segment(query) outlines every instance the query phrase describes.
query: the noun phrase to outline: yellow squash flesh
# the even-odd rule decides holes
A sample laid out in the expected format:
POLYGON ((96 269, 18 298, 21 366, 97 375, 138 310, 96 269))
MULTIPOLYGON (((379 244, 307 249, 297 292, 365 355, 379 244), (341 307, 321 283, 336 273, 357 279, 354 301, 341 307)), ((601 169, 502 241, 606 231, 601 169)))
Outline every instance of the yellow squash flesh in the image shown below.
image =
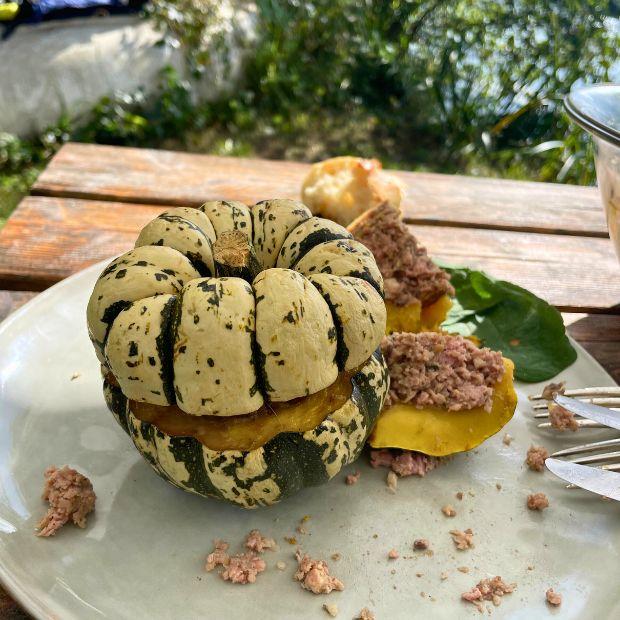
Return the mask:
POLYGON ((423 307, 418 303, 411 304, 406 306, 398 306, 388 301, 385 302, 387 313, 386 335, 397 332, 404 332, 417 333, 425 331, 438 331, 440 325, 445 319, 452 304, 450 297, 444 295, 433 303, 423 307))
POLYGON ((505 371, 502 380, 496 384, 493 394, 492 408, 489 413, 481 407, 465 411, 452 411, 436 408, 419 409, 412 405, 404 404, 395 404, 382 412, 369 439, 370 445, 374 448, 398 448, 417 451, 434 456, 443 456, 473 449, 503 428, 513 416, 518 401, 513 382, 514 362, 504 358, 505 371))

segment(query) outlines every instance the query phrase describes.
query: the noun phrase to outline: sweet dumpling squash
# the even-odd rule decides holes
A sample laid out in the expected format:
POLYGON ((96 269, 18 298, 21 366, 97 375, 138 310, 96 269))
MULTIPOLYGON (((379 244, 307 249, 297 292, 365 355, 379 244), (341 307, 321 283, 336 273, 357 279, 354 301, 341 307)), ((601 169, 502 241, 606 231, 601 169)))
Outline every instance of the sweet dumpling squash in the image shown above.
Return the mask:
POLYGON ((313 216, 303 204, 289 200, 268 200, 250 207, 237 202, 209 202, 200 209, 170 209, 144 227, 134 249, 111 262, 97 281, 87 307, 89 333, 102 367, 106 403, 138 449, 160 475, 180 488, 202 495, 218 497, 246 507, 272 504, 306 486, 323 483, 357 457, 383 405, 389 387, 387 370, 379 348, 386 321, 382 278, 371 253, 340 225, 313 216))

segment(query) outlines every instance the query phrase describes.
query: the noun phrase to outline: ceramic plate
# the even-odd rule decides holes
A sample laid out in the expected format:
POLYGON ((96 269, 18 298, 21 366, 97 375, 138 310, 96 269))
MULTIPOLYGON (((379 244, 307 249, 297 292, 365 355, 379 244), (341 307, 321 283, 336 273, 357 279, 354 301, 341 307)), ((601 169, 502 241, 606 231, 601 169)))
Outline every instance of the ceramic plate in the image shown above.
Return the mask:
MULTIPOLYGON (((349 471, 361 471, 359 484, 344 485, 344 471, 326 486, 309 489, 273 508, 249 511, 187 494, 162 481, 144 462, 104 405, 98 363, 87 337, 84 307, 100 268, 99 264, 59 284, 34 299, 0 326, 0 576, 6 588, 34 617, 72 619, 324 618, 323 602, 337 604, 340 618, 351 619, 365 606, 374 611, 377 619, 477 617, 474 606, 461 602, 459 595, 484 577, 498 575, 519 585, 493 613, 501 618, 619 618, 617 585, 620 580, 620 505, 581 491, 568 491, 554 476, 526 471, 522 462, 532 440, 554 449, 580 439, 587 441, 608 431, 582 431, 578 438, 568 432, 556 437, 536 429, 526 396, 540 386, 519 384, 519 410, 506 429, 515 439, 509 446, 502 442, 503 431, 472 453, 458 455, 424 478, 400 479, 397 494, 390 494, 385 484, 386 470, 371 469, 366 453, 349 471), (51 464, 73 466, 91 478, 99 500, 85 531, 68 524, 54 539, 36 538, 33 529, 47 507, 40 498, 44 469, 51 464), (214 538, 223 538, 239 551, 246 534, 255 527, 279 541, 279 551, 264 554, 269 567, 252 586, 233 585, 202 569, 214 538), (346 584, 344 592, 319 597, 305 591, 293 580, 295 547, 283 539, 295 536, 299 546, 314 557, 328 559, 333 572, 346 584), (448 530, 470 528, 475 532, 475 549, 456 552, 448 530), (543 514, 526 510, 527 493, 545 491, 552 505, 543 514), (544 592, 551 586, 565 597, 560 609, 549 609, 544 592), (410 550, 414 538, 429 538, 434 553, 433 557, 410 550), (448 502, 456 508, 457 516, 448 520, 439 509, 448 502), (306 535, 294 532, 303 515, 309 515, 306 535), (388 561, 387 552, 396 547, 402 558, 388 561), (287 563, 284 572, 275 568, 278 559, 287 563), (465 494, 461 502, 454 497, 459 490, 465 494), (329 560, 337 551, 341 561, 329 560), (456 570, 468 566, 469 574, 456 570)), ((572 386, 613 385, 612 379, 581 349, 577 362, 560 376, 572 386)))

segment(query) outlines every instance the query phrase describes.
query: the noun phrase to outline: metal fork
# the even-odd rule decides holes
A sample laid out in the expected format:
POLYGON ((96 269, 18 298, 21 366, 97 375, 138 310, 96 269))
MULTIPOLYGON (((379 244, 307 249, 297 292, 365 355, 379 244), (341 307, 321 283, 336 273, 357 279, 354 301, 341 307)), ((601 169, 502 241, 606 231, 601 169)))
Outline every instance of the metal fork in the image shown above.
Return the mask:
MULTIPOLYGON (((549 456, 556 458, 566 458, 571 462, 584 465, 591 465, 605 470, 620 472, 620 437, 616 437, 599 441, 581 444, 557 451, 549 456)), ((595 387, 569 390, 563 392, 564 396, 571 397, 583 402, 606 407, 613 411, 620 411, 620 386, 599 388, 595 387)), ((551 401, 539 394, 529 397, 533 404, 534 414, 534 419, 544 419, 549 417, 548 406, 551 401)), ((583 417, 576 416, 579 428, 611 428, 606 425, 583 417)), ((545 429, 551 427, 550 421, 538 424, 538 428, 545 429)), ((573 484, 568 488, 576 488, 573 484)))

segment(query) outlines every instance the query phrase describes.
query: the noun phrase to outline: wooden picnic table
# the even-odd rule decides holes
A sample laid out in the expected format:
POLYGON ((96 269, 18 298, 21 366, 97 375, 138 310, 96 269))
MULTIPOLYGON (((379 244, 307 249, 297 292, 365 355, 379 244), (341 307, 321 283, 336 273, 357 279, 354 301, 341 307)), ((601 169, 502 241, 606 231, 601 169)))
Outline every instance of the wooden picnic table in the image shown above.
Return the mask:
MULTIPOLYGON (((232 199, 251 203, 271 197, 297 198, 309 164, 69 143, 61 148, 0 232, 0 320, 42 290, 93 263, 132 248, 139 228, 169 206, 197 206, 210 199, 232 199)), ((608 236, 597 188, 424 173, 395 172, 405 185, 404 219, 433 256, 453 263, 482 268, 494 277, 509 280, 527 288, 561 309, 570 333, 620 382, 620 267, 608 236)), ((0 618, 25 618, 0 588, 0 618)))

